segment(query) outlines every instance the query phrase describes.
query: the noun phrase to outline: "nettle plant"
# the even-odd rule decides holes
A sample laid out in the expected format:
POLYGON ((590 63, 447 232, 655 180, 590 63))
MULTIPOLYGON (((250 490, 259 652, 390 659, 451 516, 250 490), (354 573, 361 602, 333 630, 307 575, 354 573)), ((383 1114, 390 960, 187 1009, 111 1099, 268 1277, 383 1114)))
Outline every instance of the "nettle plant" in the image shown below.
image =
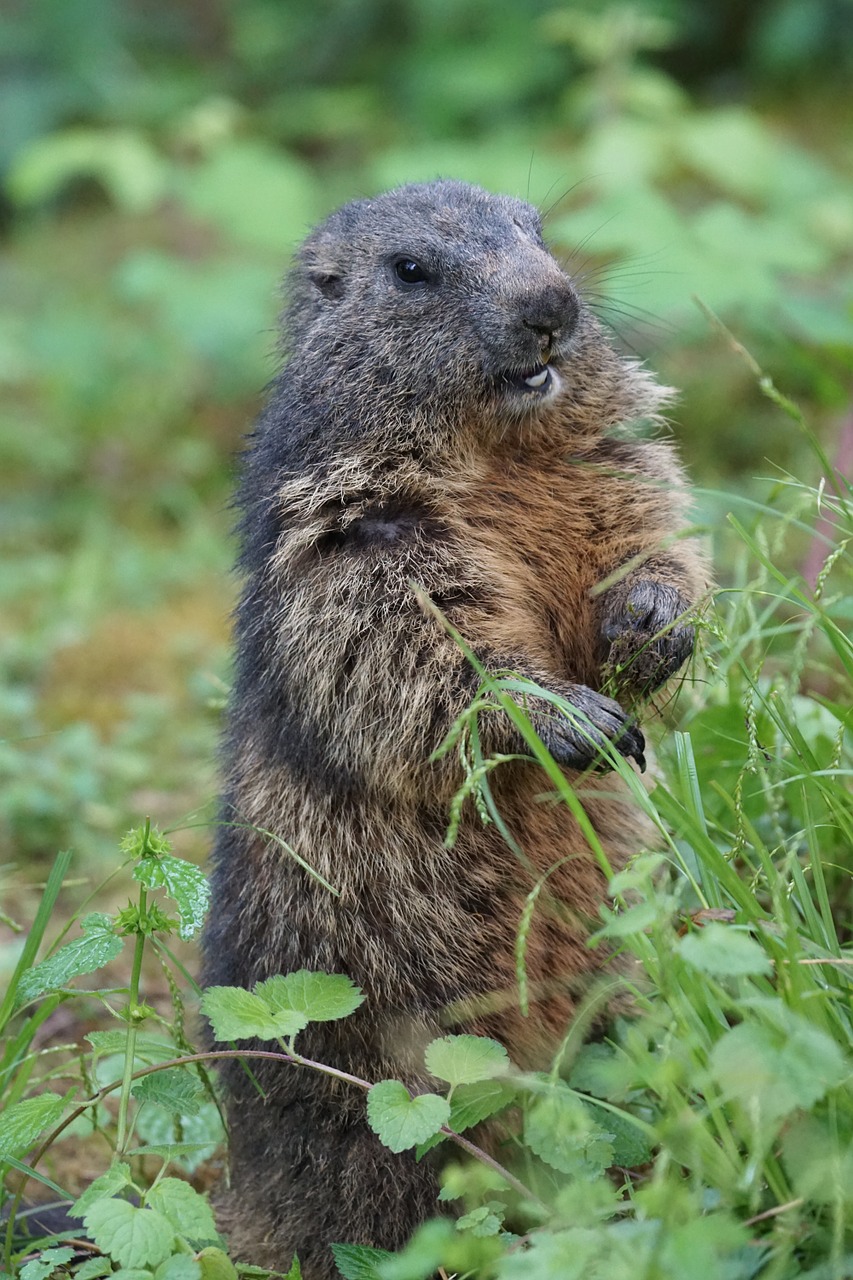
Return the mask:
POLYGON ((3 1272, 31 1280, 72 1272, 84 1280, 115 1273, 129 1280, 225 1280, 236 1275, 224 1249, 207 1200, 182 1178, 165 1175, 171 1161, 186 1172, 216 1145, 222 1133, 215 1096, 203 1061, 185 1038, 183 1001, 176 974, 188 977, 167 943, 173 933, 188 940, 199 930, 210 899, 206 878, 194 865, 171 854, 169 842, 147 823, 120 842, 139 889, 137 900, 112 916, 97 912, 82 916, 79 937, 63 943, 73 918, 43 960, 34 963, 72 859, 60 853, 49 875, 34 925, 27 938, 0 1011, 0 1032, 3 1036, 0 1064, 0 1203, 4 1209, 3 1272), (123 1026, 88 1034, 89 1053, 76 1052, 78 1062, 74 1086, 61 1094, 52 1086, 71 1075, 68 1045, 38 1049, 37 1035, 62 1002, 86 997, 98 999, 123 1026), (112 1158, 108 1168, 76 1199, 42 1170, 41 1162, 61 1136, 101 1133, 110 1143, 112 1158), (68 1219, 80 1219, 80 1230, 64 1229, 51 1237, 26 1230, 31 1211, 21 1209, 29 1178, 52 1190, 68 1219), (163 964, 172 997, 173 1017, 167 1021, 141 999, 142 958, 150 946, 163 964), (129 988, 86 990, 68 985, 116 960, 133 940, 129 988), (140 1156, 159 1158, 160 1169, 153 1180, 142 1176, 140 1156), (162 900, 170 900, 176 916, 167 915, 162 900), (118 1099, 115 1112, 105 1104, 113 1095, 118 1099))
MULTIPOLYGON (((200 1001, 219 1041, 270 1041, 271 1048, 196 1053, 186 1037, 176 971, 198 991, 167 943, 173 932, 188 940, 199 930, 210 898, 206 880, 196 866, 172 855, 169 841, 147 823, 124 838, 120 846, 140 887, 137 900, 115 914, 91 913, 81 918, 81 936, 52 948, 41 962, 33 963, 71 861, 68 854, 58 856, 0 1012, 0 1027, 8 1031, 1 1068, 4 1108, 0 1121, 0 1169, 14 1188, 5 1190, 4 1275, 36 1280, 69 1273, 84 1280, 115 1274, 125 1280, 232 1280, 237 1275, 206 1199, 183 1178, 165 1174, 171 1163, 186 1173, 222 1136, 214 1090, 204 1067, 214 1058, 264 1056, 329 1074, 365 1091, 368 1121, 381 1140, 395 1153, 416 1147, 420 1155, 447 1138, 481 1163, 480 1179, 448 1180, 446 1199, 472 1195, 482 1201, 457 1218, 455 1229, 481 1241, 501 1235, 509 1196, 543 1216, 548 1209, 537 1193, 464 1136, 464 1131, 514 1102, 523 1089, 535 1097, 546 1092, 546 1081, 512 1075, 506 1050, 494 1040, 467 1035, 445 1035, 426 1047, 426 1068, 446 1089, 412 1096, 399 1080, 367 1081, 301 1056, 295 1040, 308 1023, 345 1018, 363 1002, 363 994, 347 976, 305 971, 272 977, 253 988, 213 987, 200 1001), (68 1072, 66 1062, 44 1069, 44 1052, 34 1048, 35 1035, 64 1000, 97 997, 124 1026, 119 1030, 88 1033, 89 1054, 80 1056, 80 1082, 63 1095, 48 1086, 68 1072), (75 1129, 99 1130, 111 1143, 112 1161, 78 1198, 73 1197, 39 1167, 55 1143, 75 1129), (23 1199, 29 1178, 41 1182, 59 1198, 56 1205, 81 1226, 49 1236, 27 1233, 23 1199), (142 1000, 143 956, 151 946, 168 972, 174 1017, 167 1022, 142 1000), (68 985, 118 959, 132 938, 131 977, 124 1004, 115 1005, 116 989, 84 989, 68 985), (140 1157, 158 1157, 162 1166, 153 1181, 143 1176, 140 1157), (92 1091, 91 1085, 117 1069, 120 1074, 92 1091), (152 1103, 162 1122, 144 1123, 152 1103), (113 1095, 118 1099, 115 1115, 104 1104, 113 1095), (35 1083, 40 1091, 24 1096, 35 1083)), ((340 1271, 346 1278, 373 1275, 388 1253, 341 1242, 333 1244, 340 1271)), ((553 1134, 554 1100, 534 1109, 530 1136, 541 1157, 559 1162, 553 1134)), ((573 1139, 587 1142, 593 1125, 574 1114, 573 1139)), ((299 1280, 299 1262, 294 1258, 288 1277, 299 1280)))

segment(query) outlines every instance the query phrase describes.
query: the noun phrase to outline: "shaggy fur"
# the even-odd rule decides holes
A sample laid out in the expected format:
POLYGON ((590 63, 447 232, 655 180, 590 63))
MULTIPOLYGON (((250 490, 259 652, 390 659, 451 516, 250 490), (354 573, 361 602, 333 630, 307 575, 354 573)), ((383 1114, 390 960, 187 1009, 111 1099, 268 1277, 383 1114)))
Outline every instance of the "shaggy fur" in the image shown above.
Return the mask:
MULTIPOLYGON (((493 778, 493 792, 527 865, 472 810, 464 813, 455 847, 443 845, 449 804, 462 779, 455 753, 433 763, 428 758, 477 688, 478 677, 432 615, 420 608, 412 583, 429 595, 492 671, 513 668, 572 700, 621 751, 642 766, 643 737, 621 706, 600 692, 606 661, 628 662, 625 696, 660 685, 690 654, 693 629, 678 620, 703 590, 706 570, 695 547, 683 539, 684 478, 669 443, 626 439, 625 424, 656 417, 667 395, 637 363, 621 358, 543 243, 539 214, 525 203, 453 181, 410 186, 339 209, 308 238, 295 259, 284 326, 285 362, 247 452, 241 491, 244 587, 236 627, 237 669, 229 720, 224 821, 214 853, 214 910, 205 936, 205 983, 244 985, 302 967, 348 974, 368 995, 352 1019, 310 1026, 299 1038, 300 1052, 372 1080, 401 1077, 411 1089, 427 1088, 422 1045, 448 1029, 447 1009, 492 995, 492 1012, 450 1025, 495 1035, 521 1065, 542 1065, 602 958, 584 944, 604 893, 603 876, 567 808, 542 801, 543 775, 533 763, 504 764, 493 778), (526 953, 531 986, 542 995, 526 1020, 515 1002, 513 946, 525 897, 542 872, 569 855, 547 883, 561 908, 536 911, 526 953), (335 898, 263 831, 274 833, 341 892, 335 898)), ((222 1217, 238 1257, 283 1268, 298 1249, 306 1280, 333 1277, 330 1240, 397 1248, 435 1208, 434 1174, 427 1164, 387 1151, 366 1126, 363 1093, 306 1070, 255 1068, 267 1095, 262 1100, 240 1068, 227 1069, 234 1183, 222 1217)), ((599 760, 582 784, 588 813, 615 866, 643 843, 643 825, 599 760)), ((533 720, 570 778, 595 762, 595 750, 571 724, 533 706, 533 720)), ((522 749, 508 718, 493 711, 481 727, 487 751, 522 749)))

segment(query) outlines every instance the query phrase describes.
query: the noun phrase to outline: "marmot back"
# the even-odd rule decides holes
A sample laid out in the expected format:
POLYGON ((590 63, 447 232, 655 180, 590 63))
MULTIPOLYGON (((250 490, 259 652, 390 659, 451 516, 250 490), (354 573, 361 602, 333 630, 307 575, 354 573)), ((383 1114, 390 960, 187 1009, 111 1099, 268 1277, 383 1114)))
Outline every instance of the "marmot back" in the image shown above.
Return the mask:
MULTIPOLYGON (((226 743, 228 775, 213 871, 214 912, 205 937, 205 982, 243 985, 300 968, 346 973, 367 992, 362 1009, 344 1022, 313 1025, 299 1036, 302 1053, 369 1079, 400 1077, 412 1090, 427 1088, 422 1045, 450 1028, 493 1034, 521 1066, 543 1066, 604 958, 585 944, 605 890, 603 874, 567 808, 542 802, 543 776, 533 761, 504 763, 492 777, 492 790, 517 850, 466 808, 453 849, 443 844, 450 803, 462 780, 457 758, 430 756, 477 689, 479 677, 418 596, 426 594, 466 639, 488 671, 520 671, 582 710, 591 733, 534 698, 527 707, 539 734, 571 779, 582 770, 586 810, 614 867, 640 846, 645 833, 617 779, 602 776, 597 737, 643 767, 643 736, 625 708, 601 692, 603 666, 618 655, 627 699, 654 690, 680 667, 693 646, 686 614, 704 587, 705 569, 696 548, 682 540, 685 480, 667 442, 632 441, 613 429, 658 415, 666 394, 640 366, 619 356, 544 243, 539 215, 527 204, 454 181, 408 186, 343 207, 306 239, 291 271, 283 331, 284 365, 250 443, 241 486, 244 586, 236 624, 237 665, 226 743), (548 905, 535 913, 526 951, 534 1008, 522 1019, 515 990, 514 941, 527 894, 554 864, 548 905), (285 844, 340 891, 334 897, 287 852, 285 844)), ((305 1280, 334 1276, 330 1240, 398 1249, 436 1206, 433 1170, 383 1147, 366 1125, 363 1096, 303 1070, 259 1070, 265 1100, 238 1069, 228 1071, 233 1187, 224 1222, 239 1257, 282 1268, 298 1250, 305 1280)), ((522 753, 523 745, 505 714, 490 711, 479 726, 484 752, 522 753)))

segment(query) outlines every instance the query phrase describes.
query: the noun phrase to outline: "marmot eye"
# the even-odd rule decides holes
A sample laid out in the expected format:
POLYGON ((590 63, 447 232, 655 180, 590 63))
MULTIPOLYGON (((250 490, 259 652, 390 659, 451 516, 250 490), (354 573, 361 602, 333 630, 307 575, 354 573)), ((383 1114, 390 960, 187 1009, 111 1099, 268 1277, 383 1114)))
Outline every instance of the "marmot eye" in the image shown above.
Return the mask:
POLYGON ((427 276, 424 270, 415 260, 408 258, 400 258, 394 264, 394 273, 403 284, 413 285, 427 282, 427 276))

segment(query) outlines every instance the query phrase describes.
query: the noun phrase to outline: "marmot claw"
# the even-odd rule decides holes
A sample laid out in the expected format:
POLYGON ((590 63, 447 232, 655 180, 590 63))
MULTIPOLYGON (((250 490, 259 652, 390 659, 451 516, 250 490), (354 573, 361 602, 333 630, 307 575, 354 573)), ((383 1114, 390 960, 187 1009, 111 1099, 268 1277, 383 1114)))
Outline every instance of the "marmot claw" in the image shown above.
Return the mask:
POLYGON ((576 719, 561 715, 552 710, 550 715, 535 716, 534 724, 543 741, 559 765, 582 771, 594 765, 598 770, 611 767, 601 749, 608 740, 625 758, 632 757, 641 771, 645 771, 645 739, 637 725, 629 722, 627 715, 617 702, 584 686, 577 686, 569 698, 580 714, 576 719))

